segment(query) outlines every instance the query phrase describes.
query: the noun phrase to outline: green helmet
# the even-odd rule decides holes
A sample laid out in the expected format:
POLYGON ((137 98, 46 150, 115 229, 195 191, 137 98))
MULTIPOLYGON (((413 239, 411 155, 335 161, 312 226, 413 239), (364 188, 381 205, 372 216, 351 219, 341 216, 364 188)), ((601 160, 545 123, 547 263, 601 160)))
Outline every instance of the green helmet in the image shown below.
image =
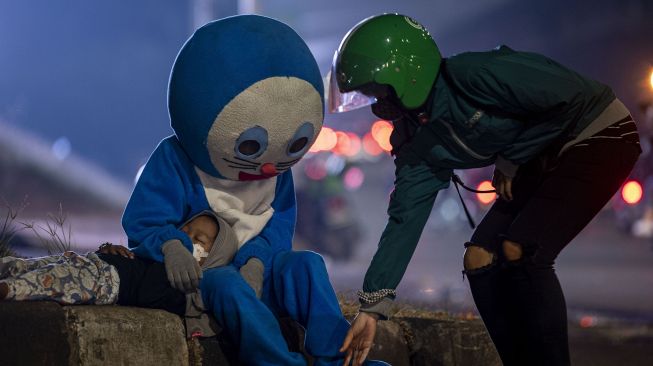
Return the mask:
POLYGON ((397 14, 383 14, 368 18, 357 24, 346 34, 334 56, 330 78, 329 105, 331 112, 341 112, 358 108, 375 102, 374 94, 368 91, 375 86, 388 85, 393 89, 400 102, 405 108, 414 109, 422 105, 427 99, 440 68, 441 55, 437 46, 426 29, 410 17, 397 14))

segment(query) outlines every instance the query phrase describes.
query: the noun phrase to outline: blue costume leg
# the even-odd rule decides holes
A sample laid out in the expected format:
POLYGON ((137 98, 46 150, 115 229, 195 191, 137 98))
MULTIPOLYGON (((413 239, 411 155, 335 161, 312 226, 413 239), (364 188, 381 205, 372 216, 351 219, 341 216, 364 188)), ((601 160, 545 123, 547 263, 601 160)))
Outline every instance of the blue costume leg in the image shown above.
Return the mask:
POLYGON ((263 302, 256 298, 255 293, 244 280, 235 267, 230 265, 205 271, 200 286, 205 306, 211 309, 219 324, 233 341, 238 345, 238 352, 240 363, 247 365, 306 365, 306 361, 301 354, 289 352, 287 344, 282 335, 279 324, 275 316, 263 302))
POLYGON ((271 297, 282 312, 288 315, 302 325, 306 330, 306 339, 305 343, 307 352, 317 358, 343 358, 338 349, 342 344, 350 325, 343 316, 334 291, 329 281, 327 272, 322 257, 314 252, 306 251, 295 251, 293 252, 283 252, 276 255, 272 269, 272 288, 274 292, 271 297))
MULTIPOLYGON (((335 293, 331 285, 323 259, 319 254, 309 251, 280 252, 274 259, 272 270, 272 287, 267 289, 274 293, 264 294, 264 298, 268 297, 274 307, 278 307, 281 314, 285 313, 298 322, 306 329, 306 335, 305 344, 307 352, 316 358, 315 366, 342 365, 344 354, 338 351, 344 340, 350 326, 342 313, 335 293)), ((385 362, 369 360, 364 365, 389 365, 385 362)))

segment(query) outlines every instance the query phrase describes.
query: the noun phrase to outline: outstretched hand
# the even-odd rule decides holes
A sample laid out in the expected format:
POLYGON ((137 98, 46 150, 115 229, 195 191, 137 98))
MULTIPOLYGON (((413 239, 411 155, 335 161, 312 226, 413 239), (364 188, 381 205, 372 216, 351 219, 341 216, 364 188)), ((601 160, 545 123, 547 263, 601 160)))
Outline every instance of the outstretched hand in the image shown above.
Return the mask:
POLYGON ((347 353, 343 365, 349 365, 351 361, 353 366, 359 366, 363 364, 372 346, 376 331, 378 318, 378 315, 371 313, 360 312, 356 317, 353 322, 339 351, 347 353))

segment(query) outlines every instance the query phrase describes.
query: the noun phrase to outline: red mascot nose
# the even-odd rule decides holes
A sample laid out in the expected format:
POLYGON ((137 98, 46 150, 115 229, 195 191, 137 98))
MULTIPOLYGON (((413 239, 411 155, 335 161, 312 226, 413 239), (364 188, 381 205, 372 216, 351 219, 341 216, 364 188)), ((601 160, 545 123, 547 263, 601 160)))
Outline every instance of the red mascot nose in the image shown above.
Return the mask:
POLYGON ((263 175, 269 176, 273 176, 277 174, 277 171, 274 165, 275 164, 268 163, 266 163, 262 165, 260 170, 263 175))

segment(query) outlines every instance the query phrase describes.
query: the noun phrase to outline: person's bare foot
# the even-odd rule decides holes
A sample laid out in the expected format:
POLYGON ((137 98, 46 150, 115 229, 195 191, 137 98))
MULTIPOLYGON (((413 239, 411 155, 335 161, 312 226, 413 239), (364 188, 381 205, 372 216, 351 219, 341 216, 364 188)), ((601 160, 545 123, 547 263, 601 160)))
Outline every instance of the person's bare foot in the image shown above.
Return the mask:
POLYGON ((3 282, 1 283, 0 284, 0 301, 4 300, 7 296, 9 291, 9 288, 7 284, 3 282))

